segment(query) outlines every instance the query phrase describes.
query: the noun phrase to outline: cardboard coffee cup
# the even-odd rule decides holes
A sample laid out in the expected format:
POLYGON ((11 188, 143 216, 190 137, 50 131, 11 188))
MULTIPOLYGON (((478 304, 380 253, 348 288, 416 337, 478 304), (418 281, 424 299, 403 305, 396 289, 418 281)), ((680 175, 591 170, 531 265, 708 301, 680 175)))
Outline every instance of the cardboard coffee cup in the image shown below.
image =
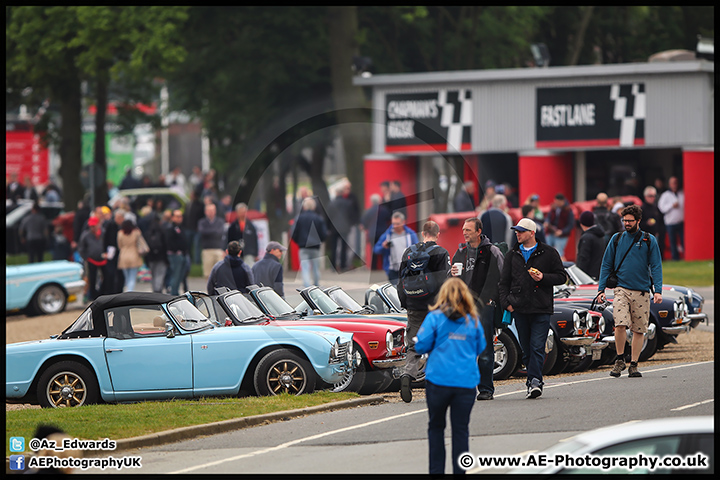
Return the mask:
POLYGON ((457 270, 457 272, 455 276, 459 276, 462 275, 463 265, 463 263, 459 263, 459 262, 454 264, 457 270))

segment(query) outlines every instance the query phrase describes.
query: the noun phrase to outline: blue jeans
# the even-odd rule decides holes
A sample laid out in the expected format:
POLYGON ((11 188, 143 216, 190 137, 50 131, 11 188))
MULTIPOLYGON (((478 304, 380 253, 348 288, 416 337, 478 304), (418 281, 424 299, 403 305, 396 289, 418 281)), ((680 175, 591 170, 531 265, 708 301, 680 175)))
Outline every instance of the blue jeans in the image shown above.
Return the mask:
POLYGON ((494 366, 494 348, 493 344, 494 338, 494 316, 495 306, 491 306, 485 305, 481 311, 480 322, 484 330, 486 342, 486 348, 478 358, 478 365, 481 379, 478 385, 478 392, 487 392, 494 394, 493 374, 494 366))
POLYGON ((126 291, 131 292, 135 290, 136 281, 139 268, 128 268, 126 269, 122 269, 124 275, 126 291))
POLYGON ((307 287, 313 285, 319 286, 320 278, 320 267, 323 259, 320 255, 320 249, 312 248, 299 248, 299 256, 301 264, 301 273, 304 286, 307 287))
POLYGON ((526 385, 530 386, 531 380, 535 377, 543 386, 542 376, 542 372, 545 356, 545 346, 549 330, 550 318, 551 314, 525 314, 515 311, 513 314, 523 355, 523 361, 527 369, 527 378, 526 385))
POLYGON ((179 295, 179 291, 180 283, 182 282, 185 269, 186 256, 181 254, 170 254, 168 257, 168 267, 170 293, 173 295, 179 295))
POLYGON ((563 257, 566 246, 568 242, 568 237, 559 237, 555 235, 546 235, 547 243, 556 249, 561 257, 563 257))
POLYGON ((684 247, 684 222, 677 224, 666 224, 666 230, 670 246, 671 256, 672 260, 679 260, 679 255, 678 244, 682 247, 684 247))
POLYGON ((436 385, 426 380, 426 399, 429 417, 428 430, 429 458, 429 471, 431 475, 444 473, 445 467, 445 451, 444 432, 446 424, 446 415, 448 407, 450 407, 451 434, 452 442, 453 474, 462 474, 467 473, 456 463, 461 454, 469 452, 469 424, 471 411, 475 402, 475 388, 448 387, 436 385))

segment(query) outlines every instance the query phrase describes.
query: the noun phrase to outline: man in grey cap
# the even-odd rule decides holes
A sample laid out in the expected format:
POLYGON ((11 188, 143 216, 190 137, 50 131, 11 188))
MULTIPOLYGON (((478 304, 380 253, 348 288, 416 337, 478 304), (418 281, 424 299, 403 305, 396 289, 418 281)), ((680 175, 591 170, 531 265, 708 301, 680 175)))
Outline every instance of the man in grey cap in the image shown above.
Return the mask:
POLYGON ((271 287, 284 299, 283 273, 283 265, 281 261, 283 253, 288 249, 277 241, 270 241, 266 247, 266 253, 263 258, 252 266, 252 270, 256 283, 271 287))

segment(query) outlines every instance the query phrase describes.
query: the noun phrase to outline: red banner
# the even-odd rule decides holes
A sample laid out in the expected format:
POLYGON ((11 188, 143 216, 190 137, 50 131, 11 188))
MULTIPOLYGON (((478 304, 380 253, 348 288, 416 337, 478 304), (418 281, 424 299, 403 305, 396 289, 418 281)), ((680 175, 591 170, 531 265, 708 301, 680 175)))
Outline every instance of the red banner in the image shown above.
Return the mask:
POLYGON ((16 173, 20 182, 23 182, 26 175, 30 177, 34 185, 43 185, 47 183, 49 179, 49 159, 48 150, 42 147, 40 141, 40 137, 32 132, 22 131, 6 131, 6 176, 16 173))

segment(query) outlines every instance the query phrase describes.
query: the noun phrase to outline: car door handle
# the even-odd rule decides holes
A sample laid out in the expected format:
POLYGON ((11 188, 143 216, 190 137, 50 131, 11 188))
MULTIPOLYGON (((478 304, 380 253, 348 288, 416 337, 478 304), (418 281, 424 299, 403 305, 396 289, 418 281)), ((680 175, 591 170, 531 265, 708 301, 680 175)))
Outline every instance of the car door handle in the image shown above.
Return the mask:
POLYGON ((117 351, 124 351, 121 349, 106 349, 106 353, 109 353, 117 351))

